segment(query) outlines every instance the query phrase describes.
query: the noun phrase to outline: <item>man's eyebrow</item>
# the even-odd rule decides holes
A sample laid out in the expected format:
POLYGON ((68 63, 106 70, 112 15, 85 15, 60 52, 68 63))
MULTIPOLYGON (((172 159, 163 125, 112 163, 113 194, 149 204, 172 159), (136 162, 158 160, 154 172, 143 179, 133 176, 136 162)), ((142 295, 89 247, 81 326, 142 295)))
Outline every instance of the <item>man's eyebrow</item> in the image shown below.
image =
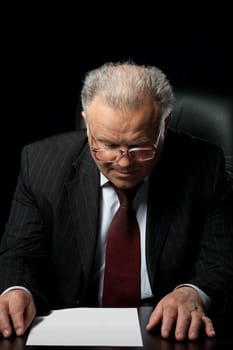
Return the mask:
POLYGON ((131 145, 138 145, 150 142, 151 140, 147 137, 143 136, 145 137, 141 137, 131 141, 130 144, 131 145))
POLYGON ((151 141, 148 137, 143 136, 134 140, 129 141, 131 142, 126 142, 124 139, 120 140, 111 140, 107 139, 103 136, 98 136, 97 135, 96 140, 103 143, 113 144, 114 145, 127 144, 132 146, 134 145, 138 145, 143 143, 147 143, 151 141))

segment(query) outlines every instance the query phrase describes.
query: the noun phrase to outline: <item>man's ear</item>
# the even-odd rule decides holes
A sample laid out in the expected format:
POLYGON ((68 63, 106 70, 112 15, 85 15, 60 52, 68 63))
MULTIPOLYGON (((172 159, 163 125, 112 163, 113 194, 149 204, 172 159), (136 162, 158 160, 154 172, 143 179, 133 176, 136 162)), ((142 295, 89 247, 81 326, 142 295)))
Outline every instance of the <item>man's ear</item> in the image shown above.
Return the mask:
POLYGON ((85 112, 83 111, 82 110, 81 114, 83 118, 87 131, 87 136, 89 133, 89 128, 87 120, 87 116, 85 112))
POLYGON ((84 120, 86 126, 86 123, 87 125, 86 118, 87 120, 85 112, 83 111, 82 110, 81 114, 84 120))
POLYGON ((167 130, 171 121, 172 117, 172 116, 171 112, 165 119, 165 123, 164 134, 164 138, 167 134, 167 130))
POLYGON ((82 110, 81 114, 83 118, 87 131, 88 133, 89 128, 88 127, 87 116, 85 112, 83 111, 82 110))

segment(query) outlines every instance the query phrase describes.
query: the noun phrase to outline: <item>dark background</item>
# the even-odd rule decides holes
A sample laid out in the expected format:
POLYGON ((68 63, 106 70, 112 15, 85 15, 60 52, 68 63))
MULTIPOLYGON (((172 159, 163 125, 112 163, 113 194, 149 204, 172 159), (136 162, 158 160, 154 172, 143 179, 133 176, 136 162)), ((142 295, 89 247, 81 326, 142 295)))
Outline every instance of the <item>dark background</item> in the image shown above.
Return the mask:
POLYGON ((126 8, 126 2, 106 5, 88 3, 86 7, 73 8, 69 4, 65 9, 63 3, 52 8, 29 7, 33 5, 16 5, 3 11, 3 30, 1 70, 2 77, 1 150, 1 174, 3 178, 1 182, 1 233, 7 218, 19 168, 20 153, 23 145, 38 139, 54 134, 74 129, 77 105, 83 77, 86 71, 102 64, 107 61, 121 61, 130 59, 140 64, 156 65, 165 72, 174 88, 183 88, 207 90, 223 94, 232 94, 233 60, 232 49, 233 35, 231 11, 223 2, 203 8, 203 4, 193 4, 188 2, 186 6, 165 4, 164 8, 159 8, 157 3, 133 3, 126 8))

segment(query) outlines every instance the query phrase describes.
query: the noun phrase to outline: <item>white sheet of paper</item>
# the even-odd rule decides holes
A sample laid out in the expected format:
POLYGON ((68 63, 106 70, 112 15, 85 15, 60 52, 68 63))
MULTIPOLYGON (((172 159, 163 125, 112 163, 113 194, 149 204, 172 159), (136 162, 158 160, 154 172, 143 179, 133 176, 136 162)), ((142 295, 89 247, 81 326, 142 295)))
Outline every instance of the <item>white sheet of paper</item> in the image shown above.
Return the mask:
POLYGON ((137 310, 136 308, 72 308, 72 309, 53 310, 48 316, 42 317, 36 317, 33 322, 26 344, 27 345, 64 346, 62 345, 71 346, 143 346, 140 327, 137 310))

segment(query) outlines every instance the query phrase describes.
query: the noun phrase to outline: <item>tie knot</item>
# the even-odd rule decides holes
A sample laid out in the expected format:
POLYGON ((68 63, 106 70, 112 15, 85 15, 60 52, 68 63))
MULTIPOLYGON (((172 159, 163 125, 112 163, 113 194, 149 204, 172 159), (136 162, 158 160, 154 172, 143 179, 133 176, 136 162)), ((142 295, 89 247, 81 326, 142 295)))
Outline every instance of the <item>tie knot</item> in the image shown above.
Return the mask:
POLYGON ((127 206, 127 207, 131 205, 136 194, 141 183, 140 184, 132 188, 126 189, 121 189, 114 187, 119 199, 121 207, 122 206, 127 206))

